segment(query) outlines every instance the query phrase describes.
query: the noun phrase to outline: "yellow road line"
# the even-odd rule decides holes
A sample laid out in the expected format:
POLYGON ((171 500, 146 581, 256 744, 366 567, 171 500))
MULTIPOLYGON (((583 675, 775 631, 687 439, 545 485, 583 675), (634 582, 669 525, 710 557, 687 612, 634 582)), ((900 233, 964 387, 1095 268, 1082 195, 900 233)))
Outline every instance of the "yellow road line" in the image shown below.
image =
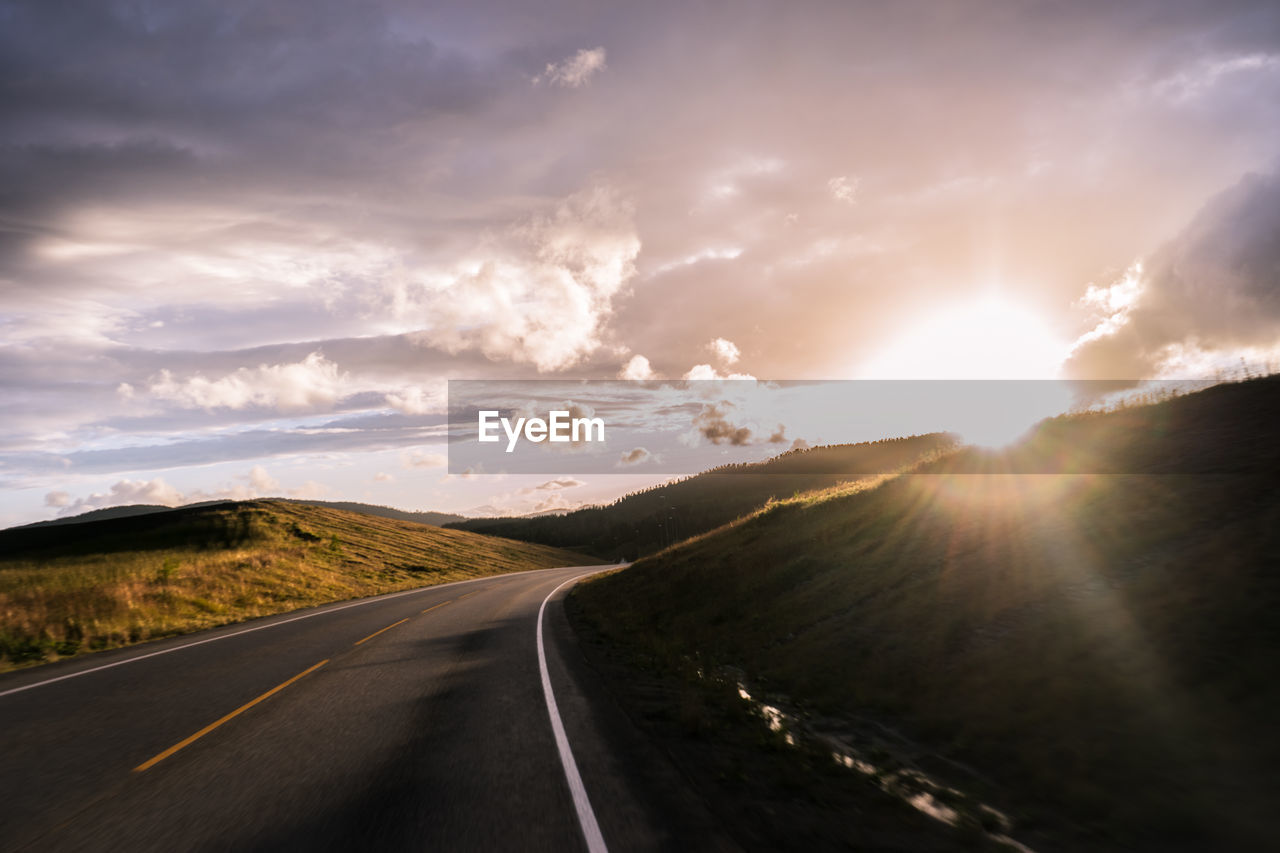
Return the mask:
POLYGON ((466 594, 462 596, 458 599, 460 601, 464 599, 472 596, 477 594, 482 590, 477 590, 466 594))
POLYGON ((450 600, 425 609, 420 612, 424 614, 433 610, 437 609, 453 602, 450 600))
POLYGON ((293 683, 328 663, 329 659, 325 659, 303 671, 257 697, 152 758, 134 768, 134 772, 141 772, 146 770, 194 742, 223 724, 293 683))
POLYGON ((352 644, 357 646, 366 642, 371 639, 392 628, 397 626, 402 623, 408 621, 409 617, 406 618, 385 627, 352 644))

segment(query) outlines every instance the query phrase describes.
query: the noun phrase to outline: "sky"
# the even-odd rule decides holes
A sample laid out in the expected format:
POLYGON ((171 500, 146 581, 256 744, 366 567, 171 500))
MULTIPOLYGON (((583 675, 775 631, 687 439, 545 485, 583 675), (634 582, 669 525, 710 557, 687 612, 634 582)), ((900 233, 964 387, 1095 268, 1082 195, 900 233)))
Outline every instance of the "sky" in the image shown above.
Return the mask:
POLYGON ((443 417, 447 379, 760 377, 776 379, 1185 378, 1280 361, 1280 11, 1273 2, 698 2, 82 2, 0 2, 0 526, 117 504, 288 495, 462 512, 527 512, 605 500, 665 477, 632 473, 581 478, 448 475, 443 417))

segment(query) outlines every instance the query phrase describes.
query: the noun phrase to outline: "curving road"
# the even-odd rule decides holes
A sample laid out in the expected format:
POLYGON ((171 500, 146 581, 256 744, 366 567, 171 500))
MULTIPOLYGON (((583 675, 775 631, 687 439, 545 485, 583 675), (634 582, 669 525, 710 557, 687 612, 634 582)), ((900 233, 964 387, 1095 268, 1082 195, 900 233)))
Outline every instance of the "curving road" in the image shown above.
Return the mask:
POLYGON ((665 761, 653 751, 594 681, 563 615, 562 597, 574 580, 599 569, 580 567, 503 575, 322 607, 6 675, 0 679, 0 850, 559 850, 733 849, 731 844, 665 761))

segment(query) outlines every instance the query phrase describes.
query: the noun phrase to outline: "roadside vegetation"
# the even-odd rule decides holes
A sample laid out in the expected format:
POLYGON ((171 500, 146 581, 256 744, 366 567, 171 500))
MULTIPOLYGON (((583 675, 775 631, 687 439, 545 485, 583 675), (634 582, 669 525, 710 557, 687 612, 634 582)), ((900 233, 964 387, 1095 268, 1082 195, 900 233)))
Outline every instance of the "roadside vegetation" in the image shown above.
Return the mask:
POLYGON ((485 575, 592 562, 579 554, 536 545, 300 503, 268 500, 210 505, 74 525, 0 530, 0 670, 148 640, 319 604, 485 575))
MULTIPOLYGON (((860 731, 891 732, 877 742, 907 743, 918 767, 1013 816, 1013 837, 1035 849, 1152 850, 1262 849, 1275 840, 1274 803, 1279 801, 1280 627, 1280 450, 1273 431, 1280 408, 1280 381, 1271 378, 1224 386, 1144 408, 1055 419, 1005 454, 963 450, 904 475, 775 501, 759 512, 578 587, 572 595, 581 623, 649 673, 660 673, 684 697, 724 695, 724 672, 736 673, 754 696, 772 697, 855 743, 860 731), (1078 473, 1007 475, 1008 470, 1073 471, 1078 473)), ((699 739, 716 739, 716 732, 694 724, 699 739)))

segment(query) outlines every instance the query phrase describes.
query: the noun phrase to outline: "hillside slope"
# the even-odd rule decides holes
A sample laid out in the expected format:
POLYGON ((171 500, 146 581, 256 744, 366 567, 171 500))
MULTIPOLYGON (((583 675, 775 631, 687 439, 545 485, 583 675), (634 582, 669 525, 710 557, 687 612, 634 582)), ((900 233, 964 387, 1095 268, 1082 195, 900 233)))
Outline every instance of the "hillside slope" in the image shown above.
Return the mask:
POLYGON ((121 645, 332 601, 485 575, 589 562, 580 555, 535 545, 306 504, 264 500, 183 508, 160 513, 88 522, 73 527, 29 527, 0 531, 0 668, 121 645))
MULTIPOLYGON (((463 516, 457 514, 427 511, 408 511, 386 506, 347 501, 306 500, 287 498, 263 498, 272 501, 299 503, 312 506, 325 507, 429 525, 440 526, 464 520, 463 516)), ((173 511, 174 507, 159 505, 133 504, 92 510, 80 514, 31 523, 20 527, 39 527, 58 526, 173 511)), ((177 508, 202 507, 224 503, 224 501, 204 501, 177 508)))
POLYGON ((726 466, 625 496, 610 505, 539 517, 471 519, 448 526, 594 553, 606 559, 630 559, 653 552, 673 542, 708 531, 763 506, 767 501, 909 466, 926 457, 953 448, 957 439, 942 433, 846 445, 837 445, 788 452, 761 463, 726 466))
POLYGON ((1009 476, 944 473, 907 475, 863 491, 847 489, 785 503, 582 586, 573 595, 594 629, 676 670, 691 659, 704 674, 726 665, 742 669, 748 682, 825 716, 891 728, 923 745, 945 770, 959 762, 977 770, 960 778, 1015 814, 1035 849, 1259 849, 1274 840, 1273 807, 1280 797, 1274 769, 1280 761, 1280 683, 1280 498, 1273 416, 1280 404, 1280 382, 1271 379, 1218 388, 1143 410, 1061 419, 1044 424, 1026 446, 1001 454, 963 453, 925 467, 933 471, 1008 470, 1021 464, 1041 471, 1064 465, 1068 471, 1108 458, 1121 470, 1166 471, 1160 474, 1009 476))
POLYGON ((462 521, 465 517, 457 514, 431 511, 417 511, 403 510, 388 506, 349 501, 337 501, 281 499, 287 501, 293 501, 319 507, 326 507, 433 526, 442 526, 462 521))
POLYGON ((136 504, 107 507, 88 511, 74 515, 34 522, 18 526, 20 528, 46 527, 130 517, 134 516, 168 512, 174 508, 164 505, 136 504))

